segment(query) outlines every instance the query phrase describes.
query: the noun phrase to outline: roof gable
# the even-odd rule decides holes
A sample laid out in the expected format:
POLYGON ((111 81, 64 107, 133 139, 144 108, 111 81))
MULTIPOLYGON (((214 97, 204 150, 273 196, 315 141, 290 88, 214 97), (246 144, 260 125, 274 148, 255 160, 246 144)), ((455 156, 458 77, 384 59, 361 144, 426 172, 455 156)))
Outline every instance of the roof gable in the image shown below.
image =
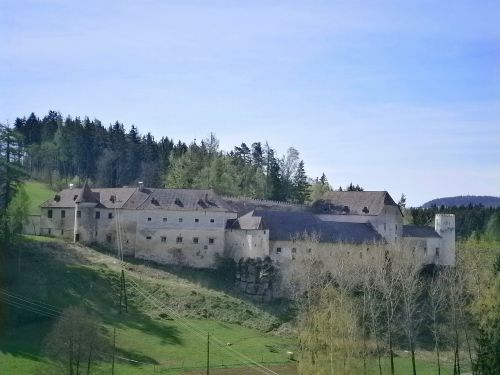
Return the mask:
POLYGON ((395 202, 387 191, 333 191, 325 193, 321 199, 313 203, 312 207, 314 212, 318 214, 356 215, 380 215, 385 206, 390 206, 399 207, 395 202))

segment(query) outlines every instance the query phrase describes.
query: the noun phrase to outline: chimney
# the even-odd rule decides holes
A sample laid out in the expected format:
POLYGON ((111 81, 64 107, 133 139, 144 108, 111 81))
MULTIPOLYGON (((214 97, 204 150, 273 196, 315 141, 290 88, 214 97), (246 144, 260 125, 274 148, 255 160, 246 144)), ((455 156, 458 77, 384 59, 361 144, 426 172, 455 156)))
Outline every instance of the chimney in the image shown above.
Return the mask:
POLYGON ((138 189, 139 191, 143 191, 144 185, 142 181, 139 181, 138 184, 138 189))
POLYGON ((72 190, 74 186, 74 184, 72 183, 69 184, 69 189, 71 189, 72 190))

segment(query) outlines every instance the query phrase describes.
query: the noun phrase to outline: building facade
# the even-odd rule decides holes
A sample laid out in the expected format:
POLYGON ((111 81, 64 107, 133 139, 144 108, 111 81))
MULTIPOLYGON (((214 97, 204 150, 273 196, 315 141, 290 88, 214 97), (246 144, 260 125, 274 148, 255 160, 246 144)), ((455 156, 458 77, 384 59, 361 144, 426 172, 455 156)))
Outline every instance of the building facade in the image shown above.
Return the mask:
POLYGON ((403 225, 403 216, 398 206, 387 192, 328 192, 310 207, 247 199, 223 198, 208 189, 160 189, 144 188, 141 183, 137 188, 90 188, 87 184, 82 188, 71 188, 63 190, 42 204, 38 231, 31 222, 29 231, 44 235, 60 237, 76 242, 101 244, 114 249, 122 249, 124 255, 169 264, 179 264, 200 268, 213 268, 218 256, 232 258, 237 262, 243 259, 271 259, 285 274, 298 256, 302 257, 312 251, 311 242, 316 244, 314 248, 321 257, 331 257, 335 251, 347 250, 353 256, 362 257, 369 253, 370 247, 406 240, 426 263, 449 266, 455 264, 455 224, 453 215, 437 215, 434 227, 403 225))

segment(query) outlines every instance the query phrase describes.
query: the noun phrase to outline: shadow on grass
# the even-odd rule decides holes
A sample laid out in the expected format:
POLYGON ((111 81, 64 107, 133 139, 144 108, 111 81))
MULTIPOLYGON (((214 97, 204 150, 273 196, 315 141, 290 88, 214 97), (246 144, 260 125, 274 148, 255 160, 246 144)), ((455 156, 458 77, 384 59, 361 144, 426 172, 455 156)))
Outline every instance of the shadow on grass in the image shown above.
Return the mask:
MULTIPOLYGON (((0 298, 0 309, 4 322, 0 329, 0 351, 16 356, 41 359, 37 356, 43 352, 43 341, 50 331, 57 318, 53 316, 48 316, 47 311, 55 314, 67 307, 77 305, 83 306, 103 322, 121 329, 137 329, 160 339, 161 344, 182 345, 178 329, 163 321, 159 322, 137 309, 132 308, 129 314, 119 314, 120 274, 102 266, 92 265, 84 259, 78 259, 78 255, 67 248, 63 242, 40 242, 25 240, 6 250, 2 267, 3 271, 3 282, 0 286, 14 296, 0 298)), ((138 349, 123 354, 133 354, 134 358, 149 358, 138 349)))
MULTIPOLYGON (((271 302, 264 303, 254 300, 237 288, 233 280, 228 280, 221 276, 221 272, 215 269, 206 269, 194 268, 182 265, 174 265, 162 264, 151 261, 134 258, 129 256, 125 259, 130 264, 138 266, 145 266, 149 268, 165 272, 205 288, 219 291, 244 301, 255 306, 279 319, 282 322, 288 322, 296 318, 297 310, 296 304, 292 301, 287 299, 275 299, 271 302)), ((93 244, 92 248, 97 251, 113 257, 116 255, 107 249, 97 244, 93 244)))

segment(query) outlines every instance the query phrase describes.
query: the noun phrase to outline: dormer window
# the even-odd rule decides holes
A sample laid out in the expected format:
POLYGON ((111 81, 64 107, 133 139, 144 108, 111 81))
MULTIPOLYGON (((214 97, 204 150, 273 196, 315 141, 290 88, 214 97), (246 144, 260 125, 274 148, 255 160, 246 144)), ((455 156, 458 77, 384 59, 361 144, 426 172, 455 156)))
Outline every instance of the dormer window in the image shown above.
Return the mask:
POLYGON ((55 195, 54 197, 54 201, 59 202, 61 198, 60 195, 55 195))
POLYGON ((110 197, 110 201, 113 203, 115 203, 116 199, 116 196, 115 195, 111 195, 110 197))
POLYGON ((365 205, 362 211, 363 213, 368 214, 369 212, 369 210, 365 205))
POLYGON ((77 201, 76 200, 78 197, 78 195, 74 195, 73 200, 73 201, 77 201))
POLYGON ((156 198, 152 198, 151 201, 152 204, 156 206, 159 206, 159 202, 156 198))
POLYGON ((342 212, 346 214, 349 213, 350 210, 348 206, 344 206, 342 210, 342 212))
POLYGON ((183 204, 179 198, 176 198, 175 200, 175 204, 181 207, 183 207, 183 204))

